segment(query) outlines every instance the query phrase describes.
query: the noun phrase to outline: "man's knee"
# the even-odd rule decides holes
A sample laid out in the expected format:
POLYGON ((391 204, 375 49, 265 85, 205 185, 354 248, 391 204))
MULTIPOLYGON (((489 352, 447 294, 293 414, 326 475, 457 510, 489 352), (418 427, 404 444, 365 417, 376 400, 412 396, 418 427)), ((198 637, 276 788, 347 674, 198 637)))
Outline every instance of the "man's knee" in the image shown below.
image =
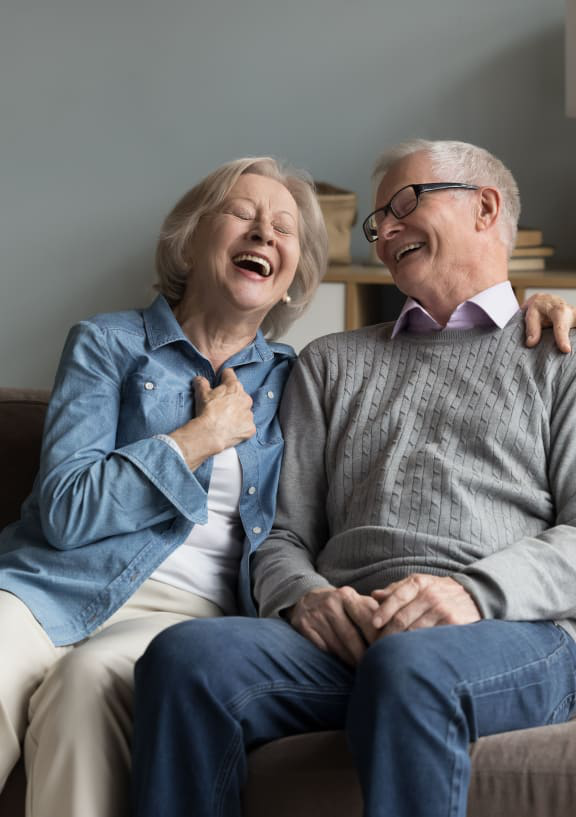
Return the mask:
POLYGON ((195 620, 183 622, 166 629, 154 639, 136 665, 136 683, 150 686, 156 683, 163 689, 174 680, 179 686, 201 682, 203 678, 210 679, 209 684, 225 682, 227 678, 253 654, 259 634, 266 623, 257 619, 227 617, 221 619, 195 620))
POLYGON ((368 688, 378 691, 378 695, 397 702, 403 699, 413 701, 416 694, 421 695, 424 687, 429 691, 435 688, 449 686, 454 682, 453 661, 443 641, 433 629, 424 629, 383 637, 369 648, 359 668, 357 682, 368 688))

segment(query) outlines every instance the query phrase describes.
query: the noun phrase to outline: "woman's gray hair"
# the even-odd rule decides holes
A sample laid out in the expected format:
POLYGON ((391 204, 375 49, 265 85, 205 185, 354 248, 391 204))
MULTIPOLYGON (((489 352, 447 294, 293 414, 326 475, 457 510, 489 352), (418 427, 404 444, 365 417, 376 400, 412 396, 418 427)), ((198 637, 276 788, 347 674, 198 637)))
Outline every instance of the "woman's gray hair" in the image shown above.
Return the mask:
POLYGON ((402 142, 384 153, 376 162, 373 177, 377 185, 396 162, 414 153, 422 151, 429 156, 434 170, 444 181, 468 183, 480 186, 492 186, 498 189, 502 198, 502 217, 500 223, 500 236, 510 255, 514 248, 520 212, 520 197, 517 184, 511 172, 501 161, 484 149, 468 143, 457 141, 432 141, 420 139, 415 139, 402 142))
POLYGON ((162 226, 156 250, 156 271, 160 282, 155 286, 166 298, 171 305, 177 304, 183 296, 192 261, 189 252, 190 243, 201 217, 219 208, 240 176, 249 173, 272 178, 284 185, 296 201, 299 213, 299 229, 300 257, 294 280, 290 288, 290 304, 281 302, 272 308, 263 321, 262 329, 267 338, 279 337, 307 308, 326 270, 328 255, 328 242, 325 224, 315 192, 313 181, 307 172, 282 163, 271 157, 247 157, 224 164, 208 175, 183 196, 166 218, 162 226))

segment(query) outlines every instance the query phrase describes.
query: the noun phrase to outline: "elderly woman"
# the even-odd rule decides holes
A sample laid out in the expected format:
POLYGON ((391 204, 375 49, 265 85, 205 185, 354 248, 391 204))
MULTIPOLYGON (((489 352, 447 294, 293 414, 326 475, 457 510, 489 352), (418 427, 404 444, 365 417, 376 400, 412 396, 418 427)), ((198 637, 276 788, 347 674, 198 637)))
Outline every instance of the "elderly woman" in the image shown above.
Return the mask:
POLYGON ((127 813, 133 664, 154 636, 169 625, 190 618, 252 611, 247 577, 249 555, 267 535, 274 515, 276 486, 283 445, 275 412, 295 354, 290 347, 264 339, 285 329, 309 302, 326 267, 327 235, 313 188, 304 173, 284 169, 270 158, 239 160, 220 167, 185 195, 164 222, 157 250, 160 295, 148 309, 98 316, 74 326, 65 346, 46 420, 40 472, 19 522, 2 532, 0 546, 0 790, 18 757, 24 735, 28 783, 27 815, 34 817, 108 817, 127 813))

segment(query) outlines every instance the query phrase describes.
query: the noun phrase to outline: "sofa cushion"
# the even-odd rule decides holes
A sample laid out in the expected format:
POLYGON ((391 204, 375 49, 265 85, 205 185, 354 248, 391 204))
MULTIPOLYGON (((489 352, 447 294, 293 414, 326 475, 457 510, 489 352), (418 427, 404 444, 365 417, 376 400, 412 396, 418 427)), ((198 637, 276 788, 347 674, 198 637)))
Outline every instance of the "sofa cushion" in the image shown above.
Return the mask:
MULTIPOLYGON (((468 817, 571 817, 575 813, 576 795, 576 719, 570 723, 511 732, 483 738, 471 746, 472 772, 468 804, 468 817)), ((244 797, 245 817, 334 817, 362 817, 361 793, 343 732, 320 732, 280 739, 254 750, 249 757, 249 775, 244 797)))

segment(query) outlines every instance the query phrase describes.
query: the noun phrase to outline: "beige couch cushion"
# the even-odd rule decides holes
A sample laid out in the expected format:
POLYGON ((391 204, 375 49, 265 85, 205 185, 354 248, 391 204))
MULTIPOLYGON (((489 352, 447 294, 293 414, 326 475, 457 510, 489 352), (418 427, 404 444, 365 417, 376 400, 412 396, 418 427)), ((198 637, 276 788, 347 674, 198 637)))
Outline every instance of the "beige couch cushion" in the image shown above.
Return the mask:
MULTIPOLYGON (((576 813, 576 720, 565 724, 513 732, 481 739, 471 747, 473 765, 469 798, 468 817, 573 817, 576 813)), ((245 795, 245 817, 362 817, 361 794, 342 732, 322 732, 311 735, 288 737, 259 748, 252 752, 249 759, 249 780, 245 795)))

